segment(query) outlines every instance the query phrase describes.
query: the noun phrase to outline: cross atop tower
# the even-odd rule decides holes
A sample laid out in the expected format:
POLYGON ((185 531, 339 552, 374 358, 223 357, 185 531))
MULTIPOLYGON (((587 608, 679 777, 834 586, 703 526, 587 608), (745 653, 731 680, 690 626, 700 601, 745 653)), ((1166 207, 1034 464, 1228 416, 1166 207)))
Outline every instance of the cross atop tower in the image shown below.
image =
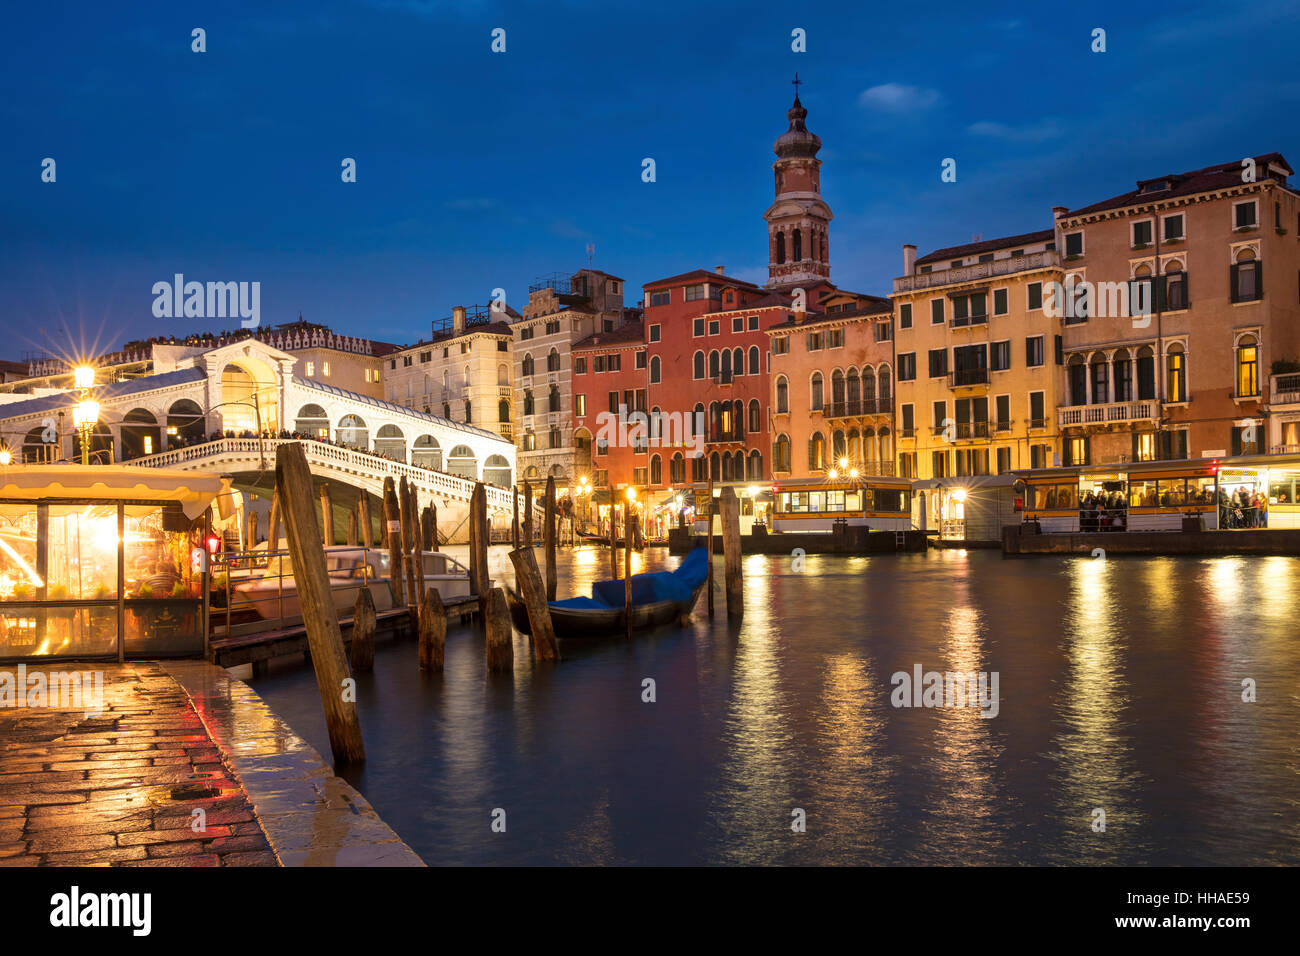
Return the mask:
POLYGON ((798 89, 802 82, 799 79, 796 71, 794 78, 792 82, 796 89, 796 99, 798 99, 799 90, 798 89))

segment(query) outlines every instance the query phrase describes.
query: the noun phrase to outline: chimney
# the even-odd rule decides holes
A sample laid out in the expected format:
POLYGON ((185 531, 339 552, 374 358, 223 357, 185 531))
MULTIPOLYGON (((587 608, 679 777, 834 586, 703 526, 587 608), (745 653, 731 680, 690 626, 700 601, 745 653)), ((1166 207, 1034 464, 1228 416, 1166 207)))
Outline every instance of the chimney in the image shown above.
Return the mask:
POLYGON ((453 333, 456 337, 464 333, 466 322, 466 308, 462 306, 457 306, 453 308, 453 333))
POLYGON ((1058 219, 1068 212, 1068 208, 1063 206, 1054 206, 1052 209, 1054 219, 1058 219))
POLYGON ((917 247, 913 244, 903 244, 904 275, 909 277, 915 275, 916 257, 917 247))
POLYGON ((715 268, 715 273, 718 275, 725 275, 725 267, 722 265, 716 265, 715 268))

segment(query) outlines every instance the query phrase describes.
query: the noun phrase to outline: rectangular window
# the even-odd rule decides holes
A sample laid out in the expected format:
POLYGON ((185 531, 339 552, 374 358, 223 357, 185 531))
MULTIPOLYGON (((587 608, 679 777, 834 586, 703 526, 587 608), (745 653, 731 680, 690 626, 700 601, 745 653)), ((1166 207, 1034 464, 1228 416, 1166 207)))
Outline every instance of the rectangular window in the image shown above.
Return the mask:
POLYGON ((670 291, 663 291, 661 292, 652 292, 650 295, 650 306, 662 306, 670 304, 671 295, 670 291))
POLYGON ((1011 428, 1010 399, 1010 395, 998 395, 995 399, 995 422, 997 431, 1009 431, 1011 428))
POLYGON ((575 357, 574 362, 574 374, 585 374, 587 367, 587 361, 586 357, 575 357))
POLYGON ((621 370, 621 354, 612 354, 607 357, 607 369, 612 372, 621 370))
POLYGON ((788 354, 789 348, 789 341, 788 337, 782 336, 772 337, 771 344, 771 353, 779 355, 784 354, 788 354))
POLYGON ((900 329, 908 329, 912 328, 912 307, 911 303, 904 303, 899 305, 899 325, 900 329))
POLYGON ((891 337, 892 326, 887 322, 874 323, 874 340, 877 342, 889 341, 891 337))
POLYGON ((1082 230, 1065 234, 1065 253, 1067 257, 1083 255, 1084 247, 1082 230))
POLYGON ((959 326, 987 323, 987 296, 983 292, 952 296, 953 312, 952 325, 959 326))
POLYGON ((1029 428, 1046 428, 1045 409, 1045 393, 1041 391, 1037 391, 1029 393, 1029 428))
POLYGON ((748 317, 748 329, 751 331, 755 331, 759 330, 759 316, 753 315, 748 317))
POLYGON ((1257 226, 1256 201, 1253 200, 1234 204, 1233 208, 1234 214, 1234 229, 1248 229, 1257 226))
POLYGON ((706 298, 706 284, 698 284, 685 287, 685 301, 694 301, 706 298))
POLYGON ((635 368, 639 370, 647 368, 647 359, 645 351, 639 351, 635 353, 635 368))
POLYGON ((315 367, 315 363, 312 361, 306 361, 306 376, 310 377, 314 376, 315 367))
POLYGON ((617 414, 619 410, 619 391, 610 391, 608 394, 608 411, 614 414, 617 414))
POLYGON ((901 405, 901 425, 903 437, 912 437, 915 431, 914 414, 914 405, 910 403, 901 405))
POLYGON ((702 318, 697 318, 693 320, 693 337, 703 337, 706 333, 706 320, 702 318))
POLYGON ((945 348, 929 350, 928 356, 929 370, 929 377, 934 378, 946 376, 948 372, 948 354, 945 348))
POLYGON ((1163 221, 1163 238, 1167 241, 1181 240, 1185 238, 1184 225, 1184 217, 1182 214, 1166 216, 1163 221))
POLYGON ((1132 223, 1132 246, 1136 248, 1150 246, 1153 241, 1153 224, 1151 220, 1143 220, 1132 223))
POLYGON ((1000 447, 996 449, 997 459, 997 474, 1004 474, 1010 471, 1012 467, 1011 460, 1011 453, 1012 449, 1008 447, 1000 447))
POLYGON ((932 324, 942 324, 945 320, 945 316, 944 303, 942 299, 935 299, 931 301, 932 324))
POLYGON ((1038 367, 1044 365, 1044 337, 1041 335, 1026 338, 1025 342, 1026 348, 1026 367, 1038 367))
POLYGON ((661 325, 657 324, 653 324, 649 326, 649 342, 656 343, 661 341, 661 325))
POLYGON ((1009 370, 1011 363, 1011 345, 1010 340, 991 343, 990 368, 995 371, 1009 370))
POLYGON ((934 451, 932 454, 932 477, 937 478, 949 477, 948 454, 946 451, 934 451))
POLYGON ((708 334, 711 336, 720 335, 720 320, 713 320, 708 322, 708 334))
POLYGON ((826 331, 827 343, 826 347, 830 349, 842 348, 844 341, 844 334, 843 329, 833 329, 826 331))
POLYGON ((604 355, 598 355, 593 358, 593 367, 594 373, 602 373, 606 371, 606 360, 604 355))
POLYGON ((912 353, 902 353, 897 356, 897 361, 898 377, 899 381, 914 381, 916 377, 916 356, 914 352, 912 353))
POLYGON ((586 398, 585 394, 577 394, 575 397, 575 415, 578 417, 585 417, 586 413, 586 398))
POLYGON ((947 411, 946 401, 934 401, 932 407, 932 424, 935 435, 939 435, 943 434, 945 421, 948 418, 947 411))
POLYGON ((1005 315, 1009 313, 1008 290, 1004 288, 994 290, 993 295, 993 302, 994 306, 993 311, 994 315, 1005 315))
POLYGON ((1027 285, 1027 308, 1030 310, 1040 310, 1042 307, 1042 282, 1034 282, 1027 285))
POLYGON ((811 351, 822 350, 822 337, 820 332, 808 332, 806 335, 806 351, 811 351))
POLYGON ((737 316, 732 318, 732 329, 733 333, 736 333, 744 331, 744 317, 737 316))

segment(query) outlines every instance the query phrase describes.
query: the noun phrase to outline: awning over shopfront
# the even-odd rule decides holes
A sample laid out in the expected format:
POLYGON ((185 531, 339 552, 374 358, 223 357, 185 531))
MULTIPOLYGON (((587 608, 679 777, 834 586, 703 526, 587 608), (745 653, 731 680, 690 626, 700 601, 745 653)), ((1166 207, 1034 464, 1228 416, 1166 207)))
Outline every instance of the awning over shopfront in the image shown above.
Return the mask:
POLYGON ((179 502, 186 516, 192 521, 201 515, 222 488, 222 477, 192 472, 120 465, 105 466, 58 465, 11 465, 0 470, 0 499, 33 500, 55 498, 100 500, 137 500, 179 502))

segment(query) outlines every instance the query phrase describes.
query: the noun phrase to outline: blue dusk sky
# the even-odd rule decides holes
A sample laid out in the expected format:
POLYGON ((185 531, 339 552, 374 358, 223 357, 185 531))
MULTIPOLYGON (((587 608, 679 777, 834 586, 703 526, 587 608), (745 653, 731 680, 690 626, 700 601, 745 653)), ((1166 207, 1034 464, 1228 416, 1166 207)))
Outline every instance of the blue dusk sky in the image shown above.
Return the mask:
POLYGON ((324 0, 307 3, 45 3, 10 5, 0 43, 0 359, 92 343, 114 348, 129 338, 235 327, 236 321, 153 318, 153 284, 182 272, 189 281, 260 281, 263 325, 305 318, 346 333, 413 343, 458 304, 485 303, 496 286, 519 308, 535 276, 583 267, 594 243, 594 266, 627 279, 630 304, 644 282, 701 267, 766 281, 765 210, 772 200, 772 142, 785 128, 797 69, 810 129, 822 138, 822 189, 831 209, 831 278, 843 288, 884 295, 901 269, 901 244, 937 247, 1049 227, 1052 205, 1078 206, 1129 190, 1137 180, 1276 150, 1298 162, 1297 3, 1067 4, 801 4, 324 0), (956 158, 958 182, 940 182, 940 163, 956 158), (357 183, 341 182, 342 158, 356 158, 357 183), (206 29, 207 53, 190 52, 194 27, 206 29), (793 29, 806 30, 807 53, 791 51, 793 29), (491 52, 493 29, 506 30, 506 52, 491 52), (645 157, 656 161, 657 182, 641 182, 645 157), (1089 49, 1097 27, 1106 29, 1106 53, 1089 49), (56 161, 56 182, 40 181, 45 157, 56 161))

